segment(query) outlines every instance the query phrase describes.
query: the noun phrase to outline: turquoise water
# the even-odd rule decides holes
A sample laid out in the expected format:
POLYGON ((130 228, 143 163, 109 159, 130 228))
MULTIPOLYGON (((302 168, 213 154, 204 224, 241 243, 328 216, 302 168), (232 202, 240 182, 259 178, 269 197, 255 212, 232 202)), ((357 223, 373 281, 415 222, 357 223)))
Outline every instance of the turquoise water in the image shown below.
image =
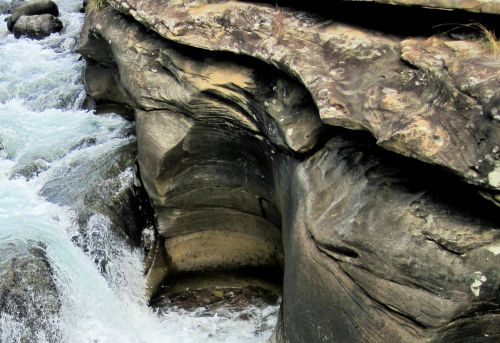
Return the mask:
MULTIPOLYGON (((269 328, 257 334, 256 330, 264 323, 271 328, 276 319, 277 306, 247 309, 252 315, 252 319, 247 321, 238 320, 239 313, 226 313, 213 317, 198 316, 196 312, 184 312, 173 310, 160 317, 147 307, 144 295, 143 257, 140 249, 133 249, 111 229, 111 220, 102 214, 93 213, 82 227, 76 224, 76 219, 83 209, 78 197, 91 187, 112 187, 102 191, 107 194, 124 192, 134 181, 134 171, 129 166, 107 183, 100 182, 107 177, 101 166, 125 146, 135 141, 132 124, 117 116, 97 116, 80 108, 85 96, 81 79, 84 63, 74 50, 84 17, 78 12, 82 1, 58 1, 65 27, 64 31, 40 41, 24 39, 17 40, 7 34, 3 20, 5 16, 0 16, 0 243, 29 244, 40 242, 45 246, 62 303, 60 314, 52 323, 61 331, 64 342, 262 342, 271 335, 269 328), (106 255, 108 261, 106 275, 101 274, 92 252, 97 250, 106 255), (89 240, 90 249, 83 250, 72 242, 82 235, 82 229, 89 240)), ((22 335, 23 325, 0 311, 1 342, 17 342, 22 335)))

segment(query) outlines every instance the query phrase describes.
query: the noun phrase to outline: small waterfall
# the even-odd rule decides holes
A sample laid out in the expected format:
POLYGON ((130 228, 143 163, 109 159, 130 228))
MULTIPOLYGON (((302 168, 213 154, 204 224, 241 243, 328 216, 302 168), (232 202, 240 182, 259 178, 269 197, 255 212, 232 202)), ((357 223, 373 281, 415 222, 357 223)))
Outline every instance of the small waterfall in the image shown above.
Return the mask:
MULTIPOLYGON (((269 337, 276 321, 277 306, 249 307, 241 312, 225 312, 212 316, 204 316, 202 310, 188 311, 173 308, 159 315, 149 308, 144 297, 143 252, 128 240, 126 234, 116 229, 118 220, 113 212, 131 189, 135 175, 134 168, 135 141, 133 124, 116 115, 97 115, 80 109, 85 96, 81 79, 83 62, 74 51, 84 16, 78 12, 82 1, 58 0, 65 28, 62 32, 39 41, 13 38, 3 23, 5 16, 0 16, 0 130, 0 247, 24 247, 26 251, 41 250, 48 261, 60 303, 57 317, 43 318, 49 325, 34 333, 37 342, 52 342, 57 331, 57 342, 262 342, 269 337)), ((8 312, 6 308, 0 308, 0 342, 24 342, 26 324, 8 312)), ((0 267, 11 263, 13 256, 1 254, 0 267)), ((28 286, 28 292, 35 302, 42 293, 28 286)))

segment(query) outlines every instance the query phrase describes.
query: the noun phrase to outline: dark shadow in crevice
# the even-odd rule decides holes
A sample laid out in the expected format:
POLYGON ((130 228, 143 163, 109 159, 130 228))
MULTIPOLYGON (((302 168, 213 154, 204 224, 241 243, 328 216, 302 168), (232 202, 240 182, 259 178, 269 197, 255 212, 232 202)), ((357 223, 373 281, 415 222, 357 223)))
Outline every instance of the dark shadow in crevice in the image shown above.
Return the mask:
POLYGON ((328 2, 316 0, 306 2, 298 0, 279 0, 277 1, 251 1, 261 3, 266 3, 274 6, 291 8, 295 10, 309 12, 324 20, 332 20, 369 29, 383 33, 402 37, 407 36, 427 36, 447 32, 453 29, 455 33, 464 32, 473 33, 478 31, 465 28, 461 25, 473 23, 482 23, 486 28, 498 32, 500 28, 500 22, 497 15, 481 13, 476 13, 460 10, 448 10, 428 8, 417 6, 393 5, 359 1, 342 1, 328 2))

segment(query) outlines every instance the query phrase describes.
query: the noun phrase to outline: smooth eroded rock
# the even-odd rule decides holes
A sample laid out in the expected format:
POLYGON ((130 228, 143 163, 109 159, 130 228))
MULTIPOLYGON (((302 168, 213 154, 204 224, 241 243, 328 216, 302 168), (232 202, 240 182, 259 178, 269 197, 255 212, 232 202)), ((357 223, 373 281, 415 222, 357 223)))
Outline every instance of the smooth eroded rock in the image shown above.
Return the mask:
POLYGON ((78 50, 90 59, 87 68, 86 82, 89 94, 99 100, 125 101, 130 105, 147 111, 162 110, 179 113, 204 122, 225 123, 250 131, 265 137, 284 149, 304 153, 315 147, 323 126, 308 92, 297 82, 283 73, 276 73, 273 68, 249 59, 232 60, 232 55, 206 56, 194 49, 178 46, 146 31, 141 25, 129 21, 108 7, 97 13, 88 13, 78 50), (105 93, 102 89, 103 81, 108 85, 105 93), (127 99, 123 99, 123 93, 127 94, 127 99))
POLYGON ((282 341, 289 342, 346 342, 359 341, 382 342, 442 342, 481 341, 485 336, 494 341, 500 337, 494 323, 499 323, 496 314, 500 305, 498 288, 499 264, 500 225, 491 205, 434 170, 374 148, 358 137, 340 136, 331 140, 322 150, 298 166, 290 200, 294 207, 290 229, 285 233, 285 271, 283 313, 280 331, 282 341))
POLYGON ((479 41, 416 37, 408 39, 324 18, 298 10, 247 2, 110 0, 111 4, 145 26, 111 8, 87 14, 79 49, 89 62, 86 74, 89 94, 104 101, 122 101, 135 109, 141 179, 154 207, 156 236, 146 260, 148 296, 161 304, 171 295, 186 296, 189 304, 217 302, 212 290, 261 285, 266 277, 280 278, 284 259, 283 305, 274 339, 279 342, 477 342, 498 340, 500 223, 495 215, 498 209, 477 194, 477 185, 483 186, 482 196, 496 200, 499 129, 497 118, 499 74, 496 61, 479 41), (449 176, 449 170, 459 175, 474 187, 449 176), (331 126, 368 131, 367 135, 331 126), (195 294, 181 292, 195 288, 195 294), (378 148, 377 144, 400 155, 378 148))
POLYGON ((137 131, 139 151, 138 159, 142 182, 153 202, 156 214, 156 224, 160 238, 148 258, 148 292, 152 295, 165 278, 172 280, 194 271, 213 273, 228 270, 281 268, 282 254, 280 235, 281 218, 274 202, 274 180, 271 171, 272 155, 277 153, 270 141, 286 151, 308 151, 314 147, 322 128, 322 124, 309 96, 300 84, 282 73, 273 75, 268 66, 243 59, 240 64, 231 60, 231 56, 223 55, 219 57, 205 56, 194 50, 171 43, 135 24, 114 10, 108 8, 88 14, 79 49, 89 60, 86 75, 87 90, 98 99, 115 101, 121 97, 119 90, 128 95, 125 101, 136 109, 137 131))

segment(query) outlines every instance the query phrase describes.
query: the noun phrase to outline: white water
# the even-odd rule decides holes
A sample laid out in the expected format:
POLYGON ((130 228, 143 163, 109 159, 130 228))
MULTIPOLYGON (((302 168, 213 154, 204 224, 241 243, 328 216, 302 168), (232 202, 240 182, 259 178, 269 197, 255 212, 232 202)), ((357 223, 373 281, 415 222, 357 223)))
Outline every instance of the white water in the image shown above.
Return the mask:
MULTIPOLYGON (((59 317, 53 324, 62 332, 62 342, 261 342, 269 337, 276 318, 277 307, 246 309, 253 316, 247 321, 238 320, 240 313, 228 313, 223 316, 201 317, 195 312, 172 311, 162 316, 156 315, 146 304, 143 296, 144 282, 141 251, 133 249, 110 229, 110 219, 101 214, 92 214, 85 226, 88 248, 85 252, 71 242, 82 236, 75 221, 83 203, 77 196, 103 179, 103 172, 99 170, 99 165, 120 148, 134 140, 130 134, 131 124, 117 116, 98 116, 79 109, 84 97, 83 87, 80 79, 83 63, 73 51, 84 18, 78 11, 82 1, 58 0, 65 28, 63 32, 39 41, 24 39, 17 40, 7 32, 3 19, 5 15, 0 17, 0 243, 11 242, 17 243, 42 242, 53 270, 62 305, 59 317), (95 263, 95 250, 104 253, 108 260, 106 277, 95 263), (261 333, 255 333, 262 324, 268 328, 261 333)), ((18 342, 24 327, 0 311, 1 342, 18 342)), ((116 192, 121 192, 131 184, 134 176, 131 169, 126 169, 116 178, 107 183, 116 192)))

